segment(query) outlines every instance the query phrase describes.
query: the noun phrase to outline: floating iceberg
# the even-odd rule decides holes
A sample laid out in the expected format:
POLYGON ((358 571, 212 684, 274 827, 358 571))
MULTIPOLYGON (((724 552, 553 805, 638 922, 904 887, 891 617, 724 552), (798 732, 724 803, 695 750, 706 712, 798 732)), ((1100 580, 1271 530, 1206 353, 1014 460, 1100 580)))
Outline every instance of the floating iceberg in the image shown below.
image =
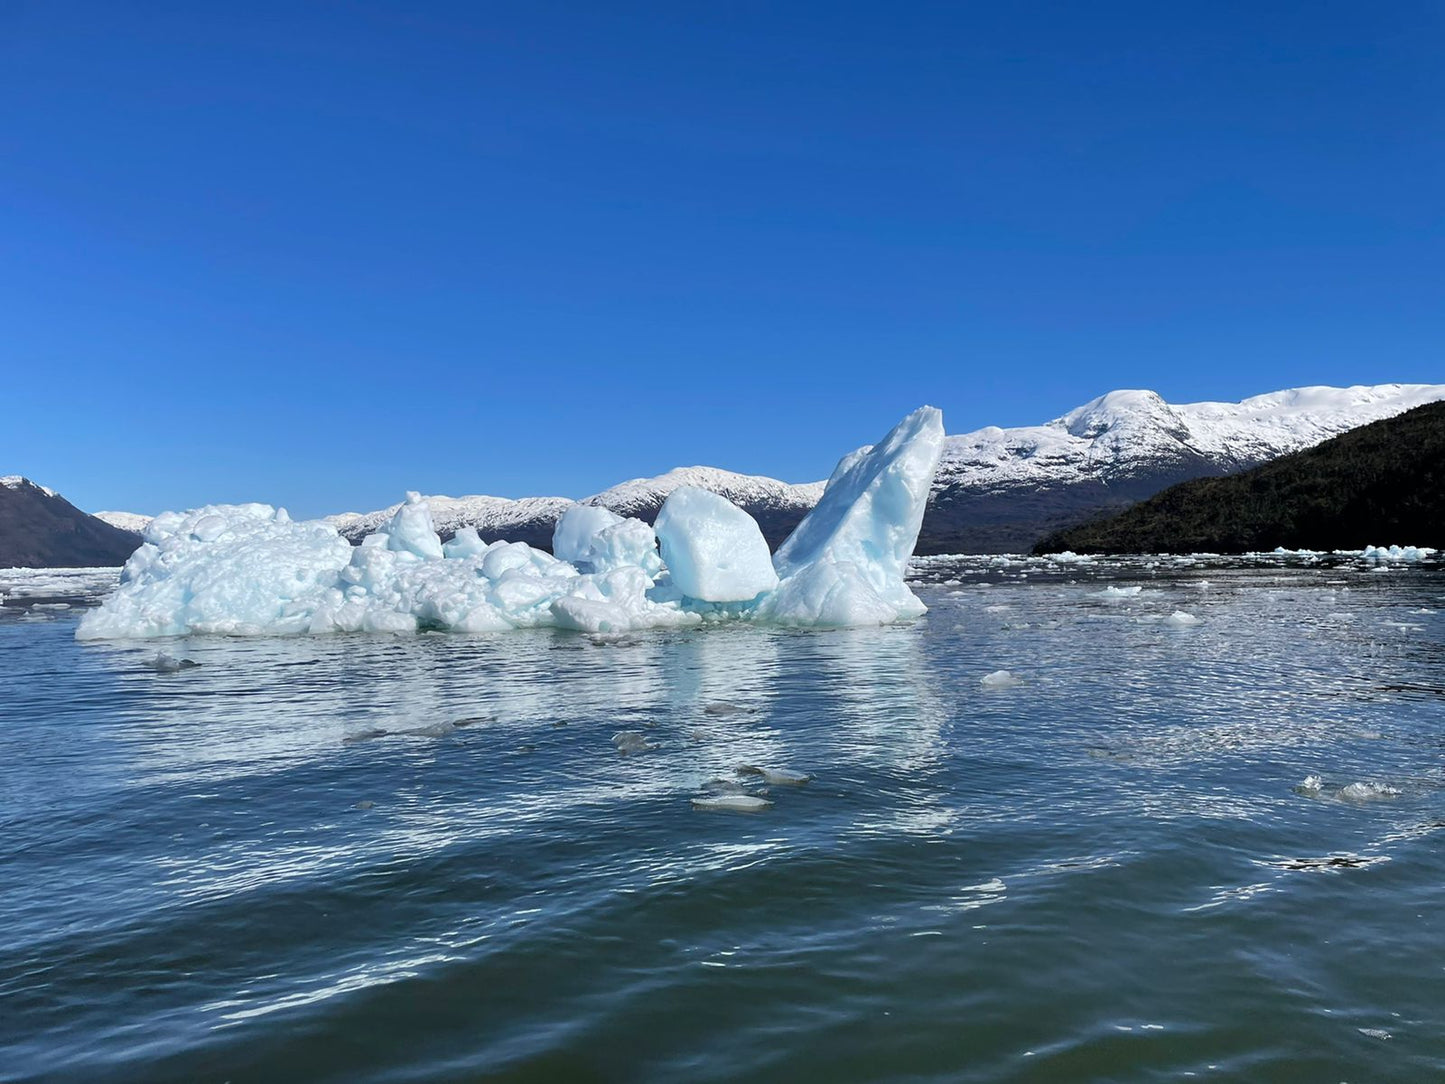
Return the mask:
POLYGON ((426 501, 410 493, 385 526, 353 548, 329 522, 294 522, 284 510, 261 504, 213 506, 155 517, 123 571, 120 587, 82 619, 76 635, 82 639, 165 637, 191 634, 286 635, 365 631, 399 633, 430 629, 477 633, 541 626, 611 633, 724 620, 758 620, 798 626, 879 624, 920 616, 926 609, 903 582, 943 443, 942 412, 927 406, 908 416, 878 444, 843 458, 816 506, 772 559, 755 520, 723 497, 687 486, 672 492, 653 526, 598 508, 574 505, 558 520, 551 554, 519 542, 482 543, 475 530, 463 529, 443 545, 426 501))

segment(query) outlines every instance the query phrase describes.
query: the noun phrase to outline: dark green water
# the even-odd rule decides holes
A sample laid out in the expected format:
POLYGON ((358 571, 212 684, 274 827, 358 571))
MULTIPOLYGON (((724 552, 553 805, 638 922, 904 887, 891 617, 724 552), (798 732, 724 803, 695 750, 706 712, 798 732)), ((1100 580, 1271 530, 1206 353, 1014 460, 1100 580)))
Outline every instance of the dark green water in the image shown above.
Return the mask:
POLYGON ((1116 564, 1084 567, 931 562, 921 569, 930 615, 912 626, 835 633, 722 628, 597 641, 562 633, 167 643, 165 650, 203 665, 170 675, 150 667, 157 645, 77 645, 73 610, 34 610, 12 597, 0 618, 0 1077, 16 1080, 438 1081, 1430 1081, 1445 1069, 1445 573, 1434 567, 1116 564), (774 803, 755 815, 694 810, 715 779, 745 786, 774 803), (761 786, 741 765, 807 771, 806 786, 761 786), (619 756, 611 737, 636 730, 658 748, 619 756), (989 689, 979 679, 1002 668, 1022 683, 989 689), (1136 597, 1104 598, 1106 585, 1142 585, 1136 597), (1177 609, 1200 618, 1192 627, 1164 622, 1177 609))

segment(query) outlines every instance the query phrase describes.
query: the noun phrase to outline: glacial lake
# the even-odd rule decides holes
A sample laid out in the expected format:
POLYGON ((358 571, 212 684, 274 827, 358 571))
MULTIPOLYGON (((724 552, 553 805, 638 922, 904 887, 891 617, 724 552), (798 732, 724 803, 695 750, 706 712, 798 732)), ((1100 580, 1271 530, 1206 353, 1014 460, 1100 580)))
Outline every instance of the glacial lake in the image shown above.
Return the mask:
POLYGON ((1445 577, 1442 565, 1270 557, 1092 561, 929 559, 916 562, 914 585, 931 612, 911 625, 837 632, 723 627, 599 639, 563 632, 77 644, 77 614, 114 573, 0 573, 0 1050, 0 1077, 15 1080, 160 1081, 1175 1081, 1417 1081, 1445 1079, 1445 577), (697 809, 692 801, 744 793, 772 802, 756 814, 697 809), (744 768, 807 773, 806 785, 772 784, 744 768), (163 673, 157 651, 200 665, 163 673))

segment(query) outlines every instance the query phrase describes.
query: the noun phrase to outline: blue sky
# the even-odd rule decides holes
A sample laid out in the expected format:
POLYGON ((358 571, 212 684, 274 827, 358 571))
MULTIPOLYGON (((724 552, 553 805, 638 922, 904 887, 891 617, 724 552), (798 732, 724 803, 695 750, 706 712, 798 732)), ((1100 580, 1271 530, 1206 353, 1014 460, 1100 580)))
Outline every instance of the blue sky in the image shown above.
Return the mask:
POLYGON ((1297 384, 1445 380, 1445 8, 1433 3, 989 4, 19 4, 0 8, 0 473, 28 473, 87 507, 152 511, 213 501, 268 500, 301 515, 384 506, 404 491, 587 494, 619 480, 696 462, 808 481, 923 401, 943 407, 950 431, 1043 421, 1113 387, 1152 387, 1171 400, 1228 399, 1297 384))

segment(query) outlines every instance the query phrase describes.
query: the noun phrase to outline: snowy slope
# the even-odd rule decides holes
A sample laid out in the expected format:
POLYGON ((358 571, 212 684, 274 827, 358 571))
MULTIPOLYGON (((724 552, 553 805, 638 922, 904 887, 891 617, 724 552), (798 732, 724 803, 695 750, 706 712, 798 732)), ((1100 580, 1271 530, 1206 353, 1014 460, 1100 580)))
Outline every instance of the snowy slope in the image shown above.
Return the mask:
POLYGON ((1359 425, 1389 417, 1411 408, 1445 398, 1445 385, 1387 385, 1344 388, 1306 387, 1260 395, 1235 403, 1208 402, 1170 405, 1153 391, 1113 391, 1041 426, 1004 429, 993 427, 947 438, 942 468, 952 484, 985 487, 1082 481, 1149 471, 1164 463, 1203 459, 1222 469, 1237 469, 1311 446, 1359 425))
POLYGON ((137 534, 143 533, 153 517, 147 515, 121 511, 99 511, 92 514, 97 518, 119 529, 137 534))

